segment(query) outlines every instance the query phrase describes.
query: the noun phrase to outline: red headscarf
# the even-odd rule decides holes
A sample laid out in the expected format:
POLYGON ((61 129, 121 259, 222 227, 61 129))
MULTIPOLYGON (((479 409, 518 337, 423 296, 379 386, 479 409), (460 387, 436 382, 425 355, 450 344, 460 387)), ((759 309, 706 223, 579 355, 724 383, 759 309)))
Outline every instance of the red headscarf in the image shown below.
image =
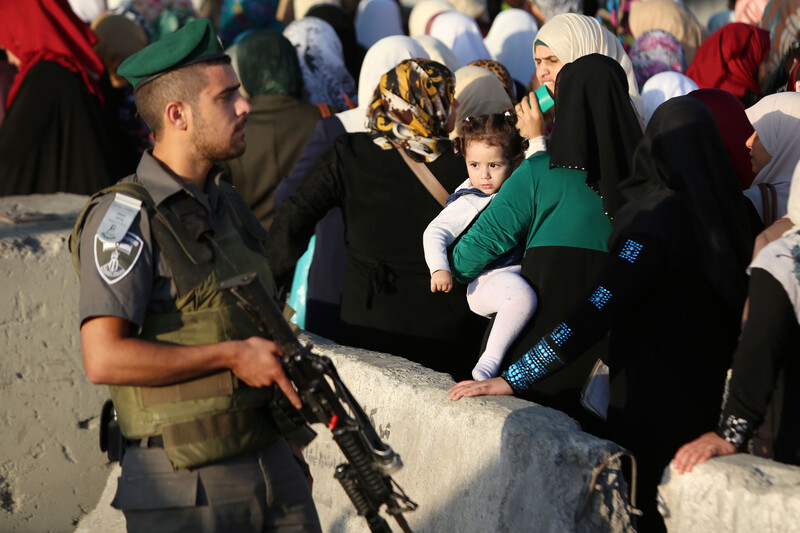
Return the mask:
POLYGON ((716 119, 720 135, 731 159, 738 180, 742 191, 750 188, 755 176, 752 171, 749 149, 745 145, 746 140, 753 134, 754 129, 745 112, 745 108, 741 101, 727 91, 711 89, 700 89, 689 93, 689 95, 701 101, 709 108, 716 119))
POLYGON ((761 93, 758 81, 759 66, 766 57, 770 49, 769 32, 754 26, 742 23, 728 23, 718 30, 702 43, 698 49, 694 59, 686 72, 687 76, 694 80, 700 88, 714 88, 726 90, 738 98, 744 97, 747 90, 756 95, 761 93))
POLYGON ((7 49, 21 60, 19 71, 9 92, 5 108, 10 107, 26 75, 34 65, 43 60, 55 62, 82 76, 83 80, 90 92, 102 100, 99 90, 98 82, 105 66, 92 48, 98 40, 91 29, 74 14, 66 0, 2 0, 0 4, 0 48, 7 49))

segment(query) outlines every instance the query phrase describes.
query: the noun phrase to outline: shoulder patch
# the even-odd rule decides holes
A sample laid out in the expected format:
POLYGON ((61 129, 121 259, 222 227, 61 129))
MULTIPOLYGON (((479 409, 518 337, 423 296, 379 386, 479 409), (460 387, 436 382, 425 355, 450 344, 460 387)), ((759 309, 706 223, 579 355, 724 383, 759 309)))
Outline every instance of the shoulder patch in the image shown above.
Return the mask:
POLYGON ((95 265, 100 275, 109 285, 117 283, 129 273, 139 258, 143 248, 142 238, 128 231, 119 242, 111 242, 105 241, 96 234, 94 238, 94 247, 95 265))

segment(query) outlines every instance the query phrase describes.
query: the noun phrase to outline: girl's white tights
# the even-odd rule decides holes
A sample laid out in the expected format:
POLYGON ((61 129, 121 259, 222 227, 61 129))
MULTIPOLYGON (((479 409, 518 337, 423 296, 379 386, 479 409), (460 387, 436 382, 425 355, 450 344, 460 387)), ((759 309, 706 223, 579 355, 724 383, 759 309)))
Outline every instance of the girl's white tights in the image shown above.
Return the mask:
POLYGON ((504 355, 508 348, 528 322, 537 307, 537 296, 532 287, 520 276, 521 265, 510 266, 483 272, 468 285, 467 298, 471 310, 477 314, 488 317, 497 313, 487 343, 486 348, 472 372, 473 379, 480 381, 496 376, 504 355))

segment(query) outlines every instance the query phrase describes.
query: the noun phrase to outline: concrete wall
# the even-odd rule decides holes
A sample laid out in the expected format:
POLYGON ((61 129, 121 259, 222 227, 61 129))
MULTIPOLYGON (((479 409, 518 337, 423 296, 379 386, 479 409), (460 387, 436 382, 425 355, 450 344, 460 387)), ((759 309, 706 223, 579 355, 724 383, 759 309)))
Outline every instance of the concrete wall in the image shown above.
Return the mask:
MULTIPOLYGON (((305 337, 318 344, 318 352, 332 357, 341 375, 370 416, 380 435, 402 456, 405 466, 394 478, 421 507, 407 517, 414 531, 535 531, 540 532, 631 531, 624 493, 628 489, 615 464, 599 478, 585 515, 577 519, 593 468, 619 449, 616 445, 581 432, 575 422, 561 413, 514 398, 484 398, 449 402, 446 392, 453 382, 447 377, 395 357, 342 347, 317 338, 305 337)), ((0 532, 72 531, 105 533, 125 530, 121 515, 109 507, 119 471, 97 449, 97 416, 107 390, 87 383, 80 358, 77 311, 78 284, 67 249, 67 239, 73 220, 86 198, 68 195, 0 199, 0 213, 39 211, 54 214, 50 221, 17 225, 0 219, 0 272, 4 298, 0 310, 0 406, 0 532)), ((668 470, 662 493, 670 531, 785 531, 798 530, 800 469, 743 456, 713 460, 689 475, 671 477, 668 470)), ((331 474, 343 458, 326 428, 317 428, 320 435, 305 452, 315 477, 314 494, 325 531, 366 531, 365 521, 354 515, 350 503, 331 474)))
POLYGON ((786 465, 744 454, 739 454, 713 459, 702 465, 695 466, 691 474, 679 474, 667 467, 659 491, 660 507, 670 533, 724 532, 737 533, 783 533, 800 531, 800 468, 786 465))
POLYGON ((0 198, 0 215, 9 212, 18 214, 39 211, 53 215, 51 221, 15 224, 0 219, 0 278, 2 285, 2 303, 0 307, 0 480, 0 532, 69 532, 81 516, 93 508, 105 484, 109 469, 98 449, 97 417, 106 391, 89 383, 83 370, 80 354, 77 313, 78 283, 67 249, 67 239, 76 215, 86 201, 86 197, 71 195, 0 198))

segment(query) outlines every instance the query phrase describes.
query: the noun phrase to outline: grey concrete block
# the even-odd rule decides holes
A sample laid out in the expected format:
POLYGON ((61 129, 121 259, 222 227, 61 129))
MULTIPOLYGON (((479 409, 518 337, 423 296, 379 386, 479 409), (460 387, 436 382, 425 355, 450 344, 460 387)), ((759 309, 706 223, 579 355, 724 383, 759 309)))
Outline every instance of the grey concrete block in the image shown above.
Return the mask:
POLYGON ((659 489, 659 507, 670 533, 694 533, 708 531, 738 533, 783 533, 800 531, 800 468, 744 454, 713 458, 704 464, 695 466, 691 473, 679 474, 669 466, 666 470, 659 489))
POLYGON ((78 282, 67 247, 67 240, 76 216, 88 198, 74 195, 38 196, 0 198, 0 215, 11 214, 0 221, 0 272, 3 298, 0 307, 0 406, 0 530, 17 532, 70 531, 82 515, 94 507, 108 476, 109 468, 98 446, 97 419, 106 391, 89 383, 85 376, 80 353, 77 311, 78 282), (10 218, 29 222, 11 223, 10 218))

